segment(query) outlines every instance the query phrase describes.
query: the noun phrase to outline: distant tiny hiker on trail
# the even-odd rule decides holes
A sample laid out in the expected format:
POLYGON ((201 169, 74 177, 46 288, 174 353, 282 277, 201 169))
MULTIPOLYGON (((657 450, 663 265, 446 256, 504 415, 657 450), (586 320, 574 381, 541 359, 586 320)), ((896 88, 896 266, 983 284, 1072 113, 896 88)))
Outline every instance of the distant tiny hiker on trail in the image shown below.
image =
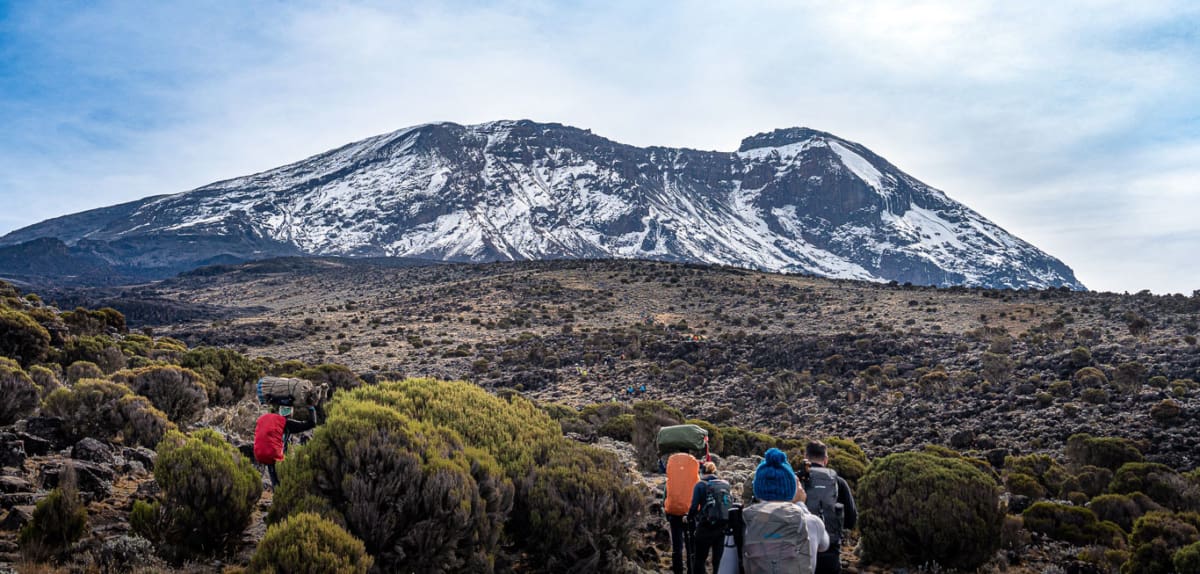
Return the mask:
POLYGON ((272 483, 272 487, 277 487, 279 482, 275 464, 284 459, 288 439, 291 435, 301 433, 313 429, 318 424, 316 407, 308 407, 310 415, 309 420, 303 421, 289 418, 293 411, 291 406, 280 406, 277 412, 269 412, 261 415, 256 423, 254 445, 254 453, 256 461, 266 466, 272 483))

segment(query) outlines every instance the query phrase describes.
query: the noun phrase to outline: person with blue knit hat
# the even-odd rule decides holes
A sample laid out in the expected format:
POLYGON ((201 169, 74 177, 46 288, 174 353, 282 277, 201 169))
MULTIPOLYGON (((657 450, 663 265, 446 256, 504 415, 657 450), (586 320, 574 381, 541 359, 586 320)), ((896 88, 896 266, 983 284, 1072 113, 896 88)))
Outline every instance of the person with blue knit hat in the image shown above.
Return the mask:
POLYGON ((798 497, 798 483, 794 470, 788 462, 786 453, 776 448, 770 448, 765 454, 754 475, 753 488, 755 498, 761 501, 743 509, 742 515, 745 526, 742 549, 742 564, 745 574, 777 572, 812 573, 816 561, 809 543, 808 510, 794 502, 798 497))

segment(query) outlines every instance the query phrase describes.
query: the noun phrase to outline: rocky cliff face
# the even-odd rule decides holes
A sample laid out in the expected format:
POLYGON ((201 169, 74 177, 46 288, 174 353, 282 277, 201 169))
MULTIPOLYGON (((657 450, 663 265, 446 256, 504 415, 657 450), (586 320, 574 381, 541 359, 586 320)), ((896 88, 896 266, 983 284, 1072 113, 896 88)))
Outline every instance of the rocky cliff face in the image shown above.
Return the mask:
POLYGON ((88 257, 137 274, 183 270, 209 262, 288 255, 396 256, 453 261, 481 261, 572 258, 642 258, 716 264, 862 280, 1018 288, 1083 287, 1066 265, 905 173, 862 146, 827 133, 798 127, 747 137, 735 153, 622 145, 574 127, 525 121, 504 121, 471 126, 447 123, 418 126, 360 141, 297 163, 189 191, 53 219, 0 237, 0 246, 13 246, 36 239, 55 238, 69 246, 73 258, 88 257))

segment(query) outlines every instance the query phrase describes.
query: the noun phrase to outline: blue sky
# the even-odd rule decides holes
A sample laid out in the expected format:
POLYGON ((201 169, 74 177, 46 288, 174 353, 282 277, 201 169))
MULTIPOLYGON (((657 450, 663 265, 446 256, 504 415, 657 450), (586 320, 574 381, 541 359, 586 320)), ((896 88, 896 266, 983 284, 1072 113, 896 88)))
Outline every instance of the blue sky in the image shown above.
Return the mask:
POLYGON ((746 136, 778 127, 809 126, 861 142, 900 167, 1068 263, 1092 289, 1189 293, 1200 285, 1200 4, 1179 1, 939 2, 433 2, 99 2, 0 2, 0 233, 63 214, 193 187, 279 165, 371 135, 431 121, 475 122, 521 118, 568 123, 626 143, 731 150, 746 136))

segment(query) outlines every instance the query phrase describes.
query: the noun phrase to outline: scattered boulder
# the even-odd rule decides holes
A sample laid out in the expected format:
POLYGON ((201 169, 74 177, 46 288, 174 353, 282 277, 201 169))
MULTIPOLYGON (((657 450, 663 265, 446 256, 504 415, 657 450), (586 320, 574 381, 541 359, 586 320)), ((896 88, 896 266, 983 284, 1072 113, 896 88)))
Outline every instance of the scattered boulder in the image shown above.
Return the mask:
POLYGON ((34 505, 37 500, 37 496, 31 492, 20 492, 16 493, 0 494, 0 508, 8 509, 18 506, 34 505))
POLYGON ((71 454, 71 458, 100 464, 112 464, 114 460, 111 447, 100 441, 89 437, 81 440, 76 443, 72 449, 71 454))
POLYGON ((125 448, 122 452, 122 456, 128 461, 140 463, 145 469, 152 469, 157 459, 157 452, 144 447, 139 446, 132 448, 125 448))
POLYGON ((21 505, 11 508, 3 520, 0 520, 0 530, 9 531, 18 531, 32 520, 35 505, 21 505))
POLYGON ((32 435, 26 432, 22 432, 17 434, 24 446, 26 453, 31 456, 43 456, 49 454, 53 449, 53 444, 49 441, 40 437, 32 435))
POLYGON ((5 467, 22 468, 27 457, 24 443, 14 435, 5 433, 7 434, 0 436, 0 467, 5 467))
POLYGON ((10 494, 13 493, 28 492, 32 491, 32 485, 24 478, 17 476, 0 476, 0 493, 10 494))
POLYGON ((69 446, 68 436, 62 419, 57 417, 39 416, 26 419, 25 433, 42 439, 50 443, 50 450, 60 450, 69 446))
POLYGON ((75 472, 78 490, 87 502, 104 499, 110 496, 112 491, 112 482, 115 475, 112 469, 108 466, 81 460, 69 460, 59 464, 54 464, 41 467, 41 480, 42 488, 48 490, 54 488, 58 485, 60 475, 65 465, 70 465, 75 472))

